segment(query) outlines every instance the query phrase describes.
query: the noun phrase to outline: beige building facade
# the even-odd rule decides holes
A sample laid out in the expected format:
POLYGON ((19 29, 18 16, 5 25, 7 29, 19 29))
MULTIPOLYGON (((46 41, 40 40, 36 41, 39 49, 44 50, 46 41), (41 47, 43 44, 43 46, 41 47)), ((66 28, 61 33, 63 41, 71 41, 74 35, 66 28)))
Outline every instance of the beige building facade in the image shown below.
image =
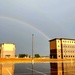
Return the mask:
POLYGON ((53 39, 49 41, 50 43, 50 58, 64 59, 71 59, 75 58, 75 39, 61 38, 57 38, 53 39))
POLYGON ((9 43, 3 43, 1 44, 0 45, 0 58, 14 58, 15 56, 15 48, 16 50, 15 44, 9 43))

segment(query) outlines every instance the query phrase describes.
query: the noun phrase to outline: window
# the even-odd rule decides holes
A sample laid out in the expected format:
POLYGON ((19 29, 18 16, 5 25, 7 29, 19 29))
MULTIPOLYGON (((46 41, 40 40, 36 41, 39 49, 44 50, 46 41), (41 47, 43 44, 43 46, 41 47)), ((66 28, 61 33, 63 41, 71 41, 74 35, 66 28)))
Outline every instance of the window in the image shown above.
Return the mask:
POLYGON ((58 47, 60 47, 59 44, 58 47))
POLYGON ((60 52, 59 50, 58 52, 60 52))
POLYGON ((67 55, 66 57, 68 57, 67 55))
POLYGON ((66 45, 62 46, 65 47, 65 46, 66 45))
POLYGON ((60 58, 60 55, 59 56, 60 58))
POLYGON ((9 55, 5 55, 6 58, 9 58, 11 56, 9 55))

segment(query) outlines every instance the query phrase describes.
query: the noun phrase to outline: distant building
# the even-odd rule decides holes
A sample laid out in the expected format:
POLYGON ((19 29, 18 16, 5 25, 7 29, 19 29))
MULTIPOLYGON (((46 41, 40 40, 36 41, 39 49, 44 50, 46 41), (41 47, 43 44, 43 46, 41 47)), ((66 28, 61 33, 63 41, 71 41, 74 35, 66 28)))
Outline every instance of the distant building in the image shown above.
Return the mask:
POLYGON ((14 58, 15 56, 15 48, 16 50, 15 44, 9 43, 3 43, 1 44, 0 45, 0 58, 14 58))
POLYGON ((51 40, 50 41, 50 58, 64 59, 70 59, 75 58, 75 39, 71 39, 63 38, 56 38, 51 40))
POLYGON ((40 58, 49 58, 49 56, 40 56, 40 58))

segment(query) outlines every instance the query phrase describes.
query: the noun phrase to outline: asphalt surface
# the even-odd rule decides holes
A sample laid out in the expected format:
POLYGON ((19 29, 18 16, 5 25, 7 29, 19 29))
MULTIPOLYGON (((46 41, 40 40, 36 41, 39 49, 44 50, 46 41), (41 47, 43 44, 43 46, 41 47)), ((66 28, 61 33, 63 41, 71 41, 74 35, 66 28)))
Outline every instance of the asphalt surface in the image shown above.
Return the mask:
POLYGON ((35 64, 27 63, 0 63, 0 75, 75 75, 75 62, 73 61, 69 62, 65 62, 61 63, 62 62, 54 63, 33 63, 35 64))
POLYGON ((18 63, 14 65, 15 69, 14 67, 14 75, 50 75, 50 63, 37 63, 33 64, 29 63, 18 63))

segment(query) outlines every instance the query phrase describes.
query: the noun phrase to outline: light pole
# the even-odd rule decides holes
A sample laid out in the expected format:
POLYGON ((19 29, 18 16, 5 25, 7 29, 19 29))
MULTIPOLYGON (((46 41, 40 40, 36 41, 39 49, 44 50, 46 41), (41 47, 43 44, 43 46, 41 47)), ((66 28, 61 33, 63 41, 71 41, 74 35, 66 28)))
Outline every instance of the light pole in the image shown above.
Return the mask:
POLYGON ((32 65, 34 62, 34 34, 32 34, 32 65))

